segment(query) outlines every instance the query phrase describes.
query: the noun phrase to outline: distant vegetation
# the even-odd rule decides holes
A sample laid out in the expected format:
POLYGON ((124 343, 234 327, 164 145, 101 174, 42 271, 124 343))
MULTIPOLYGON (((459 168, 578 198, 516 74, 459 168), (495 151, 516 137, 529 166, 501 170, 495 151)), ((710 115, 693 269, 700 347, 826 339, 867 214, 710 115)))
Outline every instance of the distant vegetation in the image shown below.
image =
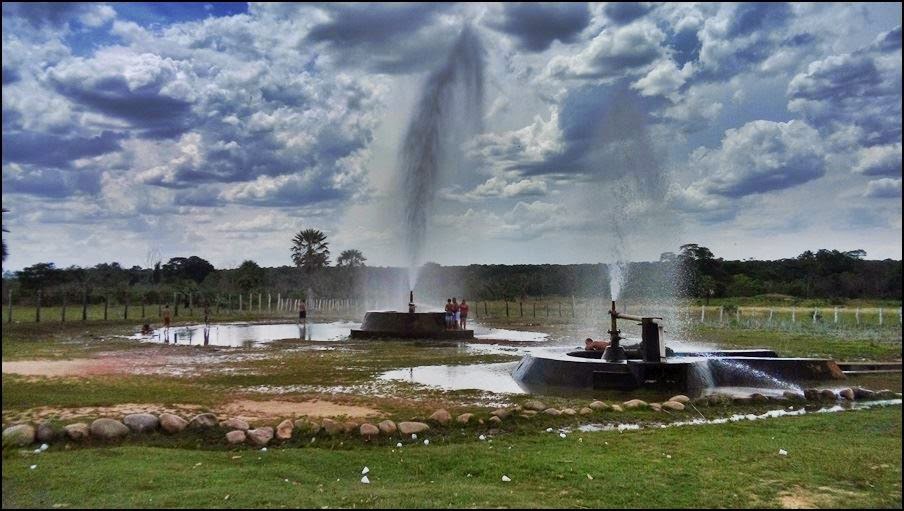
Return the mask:
MULTIPOLYGON (((249 259, 236 269, 218 269, 199 256, 179 257, 145 268, 137 266, 126 268, 117 263, 103 263, 90 268, 56 268, 53 263, 38 263, 3 278, 3 300, 12 289, 17 302, 29 303, 40 289, 44 305, 59 304, 65 295, 68 303, 78 303, 87 291, 93 304, 107 297, 117 303, 158 303, 171 300, 174 293, 194 295, 196 301, 227 294, 268 293, 300 297, 310 289, 315 296, 341 298, 374 296, 377 291, 395 294, 406 293, 406 269, 366 266, 364 254, 355 248, 342 252, 335 266, 329 266, 328 244, 322 232, 311 229, 297 234, 293 248, 294 266, 263 268, 249 259)), ((659 261, 631 263, 622 294, 627 298, 662 295, 662 287, 670 287, 677 294, 705 301, 736 297, 782 295, 809 300, 819 299, 839 303, 849 299, 902 300, 902 262, 898 260, 867 260, 863 251, 840 252, 836 250, 806 251, 798 257, 771 261, 729 261, 716 257, 708 248, 692 244, 682 246, 677 253, 663 253, 659 261)), ((417 291, 422 299, 465 295, 471 300, 516 299, 535 296, 609 297, 608 273, 604 264, 542 265, 490 265, 444 266, 428 262, 421 271, 417 291)))

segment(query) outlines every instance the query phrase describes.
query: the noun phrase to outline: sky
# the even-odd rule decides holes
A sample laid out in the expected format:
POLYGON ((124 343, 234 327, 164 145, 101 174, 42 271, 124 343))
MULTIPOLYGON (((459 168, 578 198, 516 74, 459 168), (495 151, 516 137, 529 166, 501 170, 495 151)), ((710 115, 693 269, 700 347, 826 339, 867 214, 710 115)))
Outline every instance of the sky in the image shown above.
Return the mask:
POLYGON ((516 4, 398 4, 2 3, 2 192, 4 236, 10 251, 3 270, 16 270, 40 262, 86 266, 108 261, 144 266, 173 257, 198 255, 225 269, 250 258, 265 266, 291 265, 290 242, 297 231, 312 227, 326 232, 334 260, 343 249, 361 249, 371 266, 404 266, 400 146, 426 82, 444 63, 461 32, 469 26, 482 45, 484 92, 480 128, 466 134, 437 181, 425 257, 441 264, 593 263, 620 260, 653 260, 685 243, 699 243, 725 259, 778 259, 817 249, 866 250, 869 259, 902 258, 901 4, 691 4, 618 3, 516 4))

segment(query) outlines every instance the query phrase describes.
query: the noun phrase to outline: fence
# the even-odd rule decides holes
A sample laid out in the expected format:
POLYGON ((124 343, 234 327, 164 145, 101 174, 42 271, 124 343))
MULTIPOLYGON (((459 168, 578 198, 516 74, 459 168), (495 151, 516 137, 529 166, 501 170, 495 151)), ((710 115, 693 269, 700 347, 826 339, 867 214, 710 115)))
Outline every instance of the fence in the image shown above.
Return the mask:
MULTIPOLYGON (((100 321, 162 318, 168 306, 173 318, 185 317, 226 316, 271 316, 275 317, 297 314, 302 300, 294 297, 283 297, 281 293, 218 294, 206 303, 193 293, 173 293, 172 299, 164 303, 151 303, 143 299, 136 305, 127 298, 121 301, 115 301, 104 295, 94 295, 84 292, 79 304, 69 303, 68 294, 61 294, 53 298, 58 305, 47 305, 49 295, 39 290, 27 304, 14 305, 14 294, 11 289, 7 294, 6 323, 29 321, 37 322, 100 321), (77 314, 75 318, 70 314, 73 308, 77 314)), ((306 302, 306 310, 330 314, 359 314, 364 312, 366 303, 356 298, 314 298, 306 302)))

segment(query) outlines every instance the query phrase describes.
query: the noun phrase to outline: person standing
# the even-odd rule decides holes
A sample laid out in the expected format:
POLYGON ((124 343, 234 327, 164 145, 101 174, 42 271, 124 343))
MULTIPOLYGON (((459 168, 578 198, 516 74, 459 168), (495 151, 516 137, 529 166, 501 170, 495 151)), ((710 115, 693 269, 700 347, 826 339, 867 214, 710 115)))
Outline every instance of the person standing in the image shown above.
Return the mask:
POLYGON ((460 321, 460 327, 463 331, 467 329, 467 319, 469 310, 469 306, 464 298, 463 298, 459 307, 460 321))
POLYGON ((455 296, 452 299, 453 324, 453 329, 457 330, 459 327, 460 315, 459 317, 460 311, 460 307, 455 296))
POLYGON ((452 327, 453 316, 452 305, 452 300, 447 298, 447 302, 445 306, 445 319, 446 329, 451 329, 452 327))

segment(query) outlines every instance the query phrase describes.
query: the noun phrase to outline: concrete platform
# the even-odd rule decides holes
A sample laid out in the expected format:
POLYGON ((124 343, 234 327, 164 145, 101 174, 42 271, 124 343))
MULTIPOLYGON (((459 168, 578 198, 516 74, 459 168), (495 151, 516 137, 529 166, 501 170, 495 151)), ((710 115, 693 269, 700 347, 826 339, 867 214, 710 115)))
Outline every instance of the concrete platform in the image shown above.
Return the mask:
POLYGON ((437 340, 469 340, 474 338, 473 330, 447 330, 445 324, 445 314, 441 312, 413 313, 389 311, 372 311, 366 313, 364 320, 360 329, 351 330, 351 338, 358 339, 368 339, 391 338, 437 340))

